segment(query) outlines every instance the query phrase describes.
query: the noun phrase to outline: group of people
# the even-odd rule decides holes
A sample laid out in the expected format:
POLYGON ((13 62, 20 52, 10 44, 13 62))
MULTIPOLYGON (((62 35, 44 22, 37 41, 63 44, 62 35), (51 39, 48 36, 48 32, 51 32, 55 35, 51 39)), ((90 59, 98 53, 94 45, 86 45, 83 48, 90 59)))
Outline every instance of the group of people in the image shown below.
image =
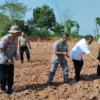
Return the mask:
MULTIPOLYGON (((60 64, 62 68, 63 72, 64 83, 68 83, 69 82, 68 73, 68 66, 67 62, 66 57, 70 57, 72 59, 75 71, 75 78, 74 82, 80 81, 80 73, 83 66, 83 62, 82 55, 85 54, 91 58, 95 61, 96 61, 98 65, 97 70, 97 75, 100 79, 100 61, 99 63, 100 59, 100 52, 99 50, 98 56, 98 58, 96 58, 91 54, 89 49, 88 46, 89 45, 91 44, 93 40, 93 36, 92 35, 88 35, 84 38, 79 41, 78 42, 72 49, 69 55, 68 50, 68 46, 67 41, 69 37, 69 35, 68 34, 64 34, 61 39, 56 41, 53 46, 53 53, 51 59, 51 67, 48 78, 48 85, 53 85, 53 82, 52 81, 58 66, 58 64, 60 64)), ((98 45, 98 46, 100 50, 100 40, 99 38, 98 45)))
MULTIPOLYGON (((17 52, 18 49, 19 51, 21 64, 25 63, 24 62, 24 60, 23 53, 26 52, 27 60, 29 62, 31 62, 30 57, 29 49, 31 49, 31 46, 27 36, 26 36, 24 32, 21 32, 20 28, 17 26, 11 26, 10 30, 8 32, 10 33, 1 38, 0 43, 0 85, 2 92, 2 94, 13 94, 17 93, 13 90, 14 70, 14 57, 15 59, 15 60, 19 60, 19 56, 17 52), (6 86, 8 86, 8 89, 6 89, 6 86), (18 33, 21 33, 21 36, 19 36, 20 34, 18 33)), ((69 55, 68 51, 68 47, 67 40, 69 39, 69 35, 68 34, 64 34, 61 39, 56 41, 53 45, 53 53, 51 59, 51 68, 48 77, 48 81, 46 82, 50 85, 53 85, 53 78, 57 69, 59 63, 61 66, 63 71, 64 83, 68 83, 69 82, 68 73, 68 66, 67 62, 66 57, 70 57, 72 60, 74 65, 75 71, 75 80, 78 81, 80 80, 80 73, 83 66, 83 63, 82 54, 87 54, 87 55, 98 63, 97 74, 100 78, 100 62, 99 64, 100 56, 100 52, 99 50, 98 57, 98 58, 93 57, 89 50, 88 45, 92 43, 93 39, 94 38, 90 35, 87 35, 85 38, 80 40, 73 48, 70 53, 69 55)), ((98 46, 100 49, 100 39, 98 42, 98 46)))

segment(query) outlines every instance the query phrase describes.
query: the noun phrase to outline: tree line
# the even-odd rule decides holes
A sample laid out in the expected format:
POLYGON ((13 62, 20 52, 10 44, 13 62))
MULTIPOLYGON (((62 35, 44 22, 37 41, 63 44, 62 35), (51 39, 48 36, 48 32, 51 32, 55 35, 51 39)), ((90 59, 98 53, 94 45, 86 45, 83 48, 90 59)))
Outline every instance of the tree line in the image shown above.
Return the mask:
MULTIPOLYGON (((31 9, 23 3, 22 3, 17 0, 6 0, 4 4, 0 5, 0 20, 1 18, 0 23, 0 37, 1 37, 6 34, 8 34, 7 32, 11 26, 12 25, 18 25, 21 29, 21 30, 26 32, 28 36, 32 37, 30 38, 38 39, 38 38, 42 39, 50 37, 60 36, 64 33, 68 33, 71 37, 78 37, 79 35, 79 30, 80 26, 77 21, 74 21, 70 19, 66 19, 65 23, 63 24, 61 24, 56 21, 56 17, 52 8, 51 8, 47 5, 45 4, 41 7, 37 7, 34 9, 33 10, 33 14, 32 18, 27 20, 28 21, 23 20, 24 17, 27 11, 31 9), (74 30, 71 29, 74 27, 74 30)), ((100 27, 100 18, 98 18, 100 17, 96 18, 96 22, 100 27)))

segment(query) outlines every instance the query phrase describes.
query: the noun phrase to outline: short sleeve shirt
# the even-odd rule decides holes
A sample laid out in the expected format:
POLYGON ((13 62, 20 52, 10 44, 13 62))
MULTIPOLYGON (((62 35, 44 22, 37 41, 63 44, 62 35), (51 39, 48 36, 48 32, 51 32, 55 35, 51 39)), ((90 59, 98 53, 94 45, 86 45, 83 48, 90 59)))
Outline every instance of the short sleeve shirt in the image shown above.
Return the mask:
POLYGON ((63 60, 63 62, 66 61, 66 60, 63 54, 62 55, 60 54, 55 54, 55 51, 62 52, 67 52, 68 50, 68 44, 66 43, 62 43, 61 40, 56 41, 53 45, 53 53, 51 59, 51 63, 61 63, 63 60))
POLYGON ((18 39, 19 43, 20 41, 20 46, 22 47, 27 46, 28 37, 27 36, 23 37, 21 35, 18 39))
POLYGON ((71 51, 70 56, 71 59, 77 60, 81 60, 82 59, 82 55, 83 53, 88 54, 90 53, 90 51, 88 47, 88 45, 85 39, 81 39, 73 48, 71 51))
POLYGON ((11 64, 14 64, 14 62, 13 58, 15 51, 17 54, 16 49, 17 51, 17 46, 18 38, 17 37, 14 39, 10 37, 10 34, 6 35, 5 36, 1 38, 0 43, 0 49, 1 47, 0 52, 0 64, 8 64, 8 63, 7 59, 11 59, 11 64))

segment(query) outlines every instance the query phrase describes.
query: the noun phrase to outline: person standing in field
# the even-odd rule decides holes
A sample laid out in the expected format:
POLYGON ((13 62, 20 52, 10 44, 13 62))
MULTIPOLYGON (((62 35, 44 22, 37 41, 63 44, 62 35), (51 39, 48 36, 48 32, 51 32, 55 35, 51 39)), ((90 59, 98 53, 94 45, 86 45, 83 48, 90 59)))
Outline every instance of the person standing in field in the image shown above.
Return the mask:
POLYGON ((30 58, 30 54, 29 50, 30 48, 31 50, 31 46, 28 38, 25 33, 26 32, 22 32, 21 35, 20 37, 19 35, 18 42, 18 46, 20 54, 20 60, 22 65, 24 61, 23 55, 25 51, 27 58, 28 62, 31 62, 30 58), (28 48, 29 45, 29 49, 28 48))
POLYGON ((18 26, 12 26, 8 32, 10 33, 1 38, 0 43, 0 82, 2 93, 3 94, 8 94, 6 93, 11 94, 15 94, 16 92, 12 89, 13 85, 14 75, 14 62, 13 55, 15 59, 18 60, 19 60, 19 57, 17 51, 18 34, 20 33, 20 30, 18 26), (8 85, 8 90, 6 90, 6 85, 8 85))
POLYGON ((72 49, 70 54, 70 58, 72 59, 74 65, 75 71, 75 79, 76 81, 80 81, 80 73, 83 66, 83 63, 82 54, 85 54, 94 60, 99 64, 99 62, 96 58, 91 55, 93 54, 91 54, 89 49, 88 46, 89 45, 91 44, 93 40, 93 36, 91 35, 87 35, 87 36, 79 41, 72 49))
MULTIPOLYGON (((100 39, 99 37, 98 41, 97 45, 98 43, 98 49, 99 49, 98 53, 98 57, 97 58, 99 61, 100 63, 100 39)), ((97 71, 97 75, 100 80, 100 65, 98 63, 97 71)))
POLYGON ((68 50, 68 46, 67 41, 69 37, 69 35, 68 34, 64 34, 61 39, 56 41, 53 45, 53 53, 51 59, 51 68, 49 74, 47 83, 49 84, 47 85, 53 85, 52 81, 55 73, 57 69, 58 65, 59 64, 60 64, 63 70, 63 73, 64 83, 67 83, 68 81, 68 68, 67 61, 65 57, 65 56, 68 57, 69 57, 68 50))

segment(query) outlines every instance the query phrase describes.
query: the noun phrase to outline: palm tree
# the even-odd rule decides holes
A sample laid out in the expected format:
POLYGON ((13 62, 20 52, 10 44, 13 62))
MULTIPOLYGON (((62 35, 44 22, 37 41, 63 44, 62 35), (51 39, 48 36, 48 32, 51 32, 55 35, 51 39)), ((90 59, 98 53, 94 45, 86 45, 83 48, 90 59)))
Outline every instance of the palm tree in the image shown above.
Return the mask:
POLYGON ((73 28, 72 22, 69 18, 65 23, 66 31, 70 36, 71 30, 72 26, 73 28))
POLYGON ((79 25, 77 22, 78 21, 73 21, 70 19, 68 19, 65 24, 66 30, 66 31, 70 36, 71 34, 71 29, 74 27, 76 27, 77 33, 78 34, 80 26, 79 25))
POLYGON ((73 25, 73 27, 76 27, 77 34, 75 35, 78 35, 80 26, 79 25, 77 22, 78 21, 72 21, 73 25))

